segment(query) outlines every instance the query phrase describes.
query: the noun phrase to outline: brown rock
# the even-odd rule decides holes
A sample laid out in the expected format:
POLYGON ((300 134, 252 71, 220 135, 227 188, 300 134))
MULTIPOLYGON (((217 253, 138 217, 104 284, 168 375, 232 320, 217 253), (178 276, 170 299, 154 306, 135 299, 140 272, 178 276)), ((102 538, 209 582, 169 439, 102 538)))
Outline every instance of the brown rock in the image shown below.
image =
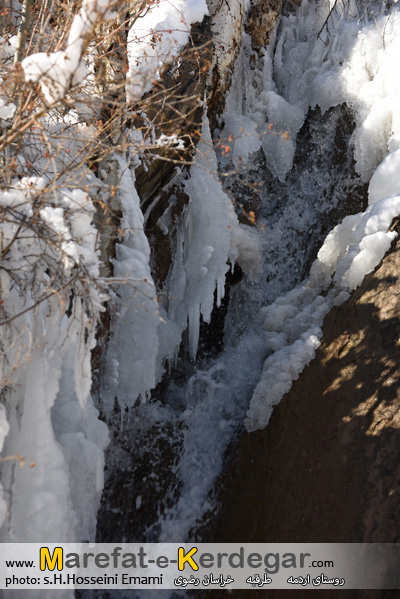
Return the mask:
POLYGON ((282 0, 257 0, 252 3, 248 15, 247 24, 246 28, 251 37, 253 49, 261 56, 261 50, 268 45, 272 31, 273 31, 276 23, 280 16, 282 7, 282 0))

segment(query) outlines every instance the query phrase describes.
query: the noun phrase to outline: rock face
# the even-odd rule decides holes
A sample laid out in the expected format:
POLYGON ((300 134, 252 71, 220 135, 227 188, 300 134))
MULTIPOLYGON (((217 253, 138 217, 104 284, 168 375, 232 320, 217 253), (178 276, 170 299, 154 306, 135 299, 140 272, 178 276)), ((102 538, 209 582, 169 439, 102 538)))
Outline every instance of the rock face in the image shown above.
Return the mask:
POLYGON ((282 8, 282 0, 257 0, 252 2, 248 15, 247 24, 246 28, 251 37, 253 50, 254 49, 260 57, 262 54, 262 49, 268 45, 272 31, 273 31, 276 23, 280 16, 282 8))
POLYGON ((243 434, 221 496, 221 511, 214 526, 215 536, 208 541, 240 542, 398 542, 400 533, 400 460, 400 242, 397 242, 373 274, 369 275, 345 304, 332 310, 325 320, 323 340, 315 358, 275 409, 267 429, 251 434, 243 434))

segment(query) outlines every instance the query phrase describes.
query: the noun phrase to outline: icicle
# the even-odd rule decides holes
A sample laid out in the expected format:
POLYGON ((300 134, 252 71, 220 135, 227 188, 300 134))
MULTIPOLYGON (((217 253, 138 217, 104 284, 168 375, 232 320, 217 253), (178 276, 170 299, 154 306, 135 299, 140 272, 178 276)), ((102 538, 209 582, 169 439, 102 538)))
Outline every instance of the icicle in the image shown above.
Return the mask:
MULTIPOLYGON (((191 357, 196 358, 199 337, 200 315, 205 322, 210 322, 214 301, 214 293, 217 289, 217 305, 220 305, 225 293, 225 275, 229 269, 229 262, 235 262, 246 249, 246 239, 254 251, 256 245, 244 227, 239 224, 230 199, 224 191, 218 178, 216 157, 211 138, 208 119, 204 112, 203 121, 203 137, 198 146, 195 158, 195 165, 191 167, 190 177, 185 183, 185 190, 189 196, 190 201, 178 234, 177 250, 171 280, 169 296, 170 296, 168 317, 180 330, 178 341, 189 320, 189 343, 191 357)), ((259 257, 256 250, 254 260, 259 257)))
POLYGON ((144 221, 139 198, 135 187, 134 176, 124 158, 118 155, 114 155, 119 165, 119 194, 123 216, 121 226, 123 233, 122 241, 116 247, 116 259, 114 263, 114 275, 118 283, 118 297, 116 311, 112 324, 112 337, 109 344, 107 362, 112 366, 112 375, 110 379, 110 387, 104 394, 106 409, 111 411, 116 395, 122 405, 133 405, 139 396, 144 402, 147 395, 156 384, 156 361, 158 349, 158 328, 161 322, 155 286, 151 273, 149 244, 143 229, 144 221))

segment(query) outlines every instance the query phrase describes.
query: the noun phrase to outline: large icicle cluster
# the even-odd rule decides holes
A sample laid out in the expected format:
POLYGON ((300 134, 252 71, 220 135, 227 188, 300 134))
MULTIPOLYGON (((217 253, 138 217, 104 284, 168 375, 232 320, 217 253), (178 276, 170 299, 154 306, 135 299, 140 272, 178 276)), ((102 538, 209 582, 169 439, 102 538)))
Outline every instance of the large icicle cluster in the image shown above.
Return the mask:
POLYGON ((46 180, 29 177, 16 181, 9 191, 0 193, 0 206, 4 219, 0 225, 3 251, 0 264, 2 331, 0 374, 10 430, 4 444, 3 487, 12 506, 10 519, 6 521, 2 531, 2 540, 33 542, 44 538, 74 540, 83 532, 90 537, 94 535, 93 520, 89 531, 87 523, 77 521, 77 513, 96 507, 102 486, 98 474, 103 465, 104 425, 95 419, 90 423, 87 416, 93 409, 89 400, 91 381, 90 353, 95 344, 95 328, 103 297, 97 285, 99 267, 96 248, 96 231, 91 223, 94 210, 90 196, 83 190, 59 189, 55 200, 46 190, 46 180), (86 478, 98 482, 78 497, 83 505, 73 503, 76 472, 70 468, 77 442, 80 444, 80 459, 86 478), (68 410, 61 406, 60 392, 63 380, 69 381, 68 406, 68 410), (61 408, 65 414, 55 430, 53 419, 61 408), (17 455, 24 456, 24 466, 20 467, 17 455))
POLYGON ((194 167, 192 167, 190 179, 185 183, 185 189, 191 199, 182 225, 173 276, 170 287, 169 318, 185 327, 189 319, 190 350, 192 357, 196 355, 199 336, 200 314, 205 322, 209 322, 214 302, 214 289, 217 293, 217 305, 219 306, 224 295, 225 275, 229 268, 228 261, 230 257, 232 228, 237 226, 237 219, 230 200, 223 191, 217 177, 217 163, 211 140, 208 122, 204 117, 203 122, 203 138, 198 147, 194 167))
POLYGON ((232 202, 223 189, 218 177, 216 156, 212 142, 207 115, 204 112, 202 135, 190 173, 190 177, 185 183, 185 189, 190 199, 188 207, 178 232, 176 253, 169 288, 169 298, 166 317, 166 325, 161 328, 161 347, 160 356, 173 362, 178 351, 182 333, 189 322, 189 344, 192 357, 196 356, 199 337, 200 317, 206 322, 210 322, 211 314, 214 304, 214 292, 216 292, 216 302, 219 307, 225 291, 225 275, 237 260, 250 278, 257 278, 258 272, 260 247, 255 232, 248 226, 239 224, 232 202))
POLYGON ((143 402, 164 373, 166 359, 171 365, 176 358, 184 331, 189 328, 190 354, 195 358, 199 338, 200 318, 209 323, 215 299, 219 306, 224 295, 226 273, 237 260, 252 279, 258 277, 259 255, 259 243, 254 230, 238 222, 231 200, 223 190, 217 174, 217 161, 213 146, 207 116, 204 112, 202 139, 199 144, 189 178, 185 183, 185 190, 189 197, 189 203, 177 232, 177 245, 166 299, 161 298, 159 307, 150 267, 150 247, 143 229, 143 217, 135 185, 134 172, 123 158, 115 156, 119 166, 119 195, 123 216, 122 224, 123 236, 116 248, 115 275, 114 315, 111 329, 112 333, 107 352, 108 375, 107 388, 103 390, 102 396, 107 412, 113 408, 115 396, 122 405, 132 406, 139 397, 143 402))
MULTIPOLYGON (((72 110, 67 114, 53 112, 40 116, 23 133, 22 143, 11 147, 6 145, 1 157, 6 163, 7 182, 0 194, 0 313, 1 342, 0 347, 0 443, 2 450, 0 517, 0 541, 38 542, 44 539, 70 541, 95 538, 96 516, 103 484, 104 452, 108 439, 106 426, 99 420, 90 395, 92 381, 91 352, 95 345, 96 326, 106 298, 99 275, 98 232, 94 225, 95 209, 93 201, 101 192, 103 184, 84 164, 79 157, 84 147, 88 150, 96 137, 96 129, 85 125, 76 111, 72 110)), ((74 70, 78 67, 86 35, 100 12, 104 13, 107 3, 86 0, 75 20, 69 38, 70 58, 64 55, 64 70, 52 63, 51 78, 56 80, 56 87, 46 88, 46 78, 41 80, 46 99, 50 102, 63 96, 68 90, 74 70)), ((2 141, 7 138, 15 108, 1 98, 2 141)), ((30 65, 44 66, 37 54, 30 65)))

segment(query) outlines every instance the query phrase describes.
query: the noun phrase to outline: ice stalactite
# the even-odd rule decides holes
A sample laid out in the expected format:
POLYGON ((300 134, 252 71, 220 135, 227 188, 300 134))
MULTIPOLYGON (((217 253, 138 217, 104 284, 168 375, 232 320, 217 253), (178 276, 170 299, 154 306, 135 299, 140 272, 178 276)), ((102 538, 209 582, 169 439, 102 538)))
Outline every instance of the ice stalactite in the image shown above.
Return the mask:
MULTIPOLYGON (((189 197, 189 203, 178 232, 176 256, 173 267, 169 289, 168 325, 170 329, 174 326, 180 333, 177 337, 180 344, 180 336, 189 322, 189 348, 191 356, 195 359, 199 339, 200 317, 208 324, 214 305, 214 292, 216 292, 216 305, 220 307, 225 291, 225 275, 237 260, 250 277, 257 277, 259 264, 259 250, 258 239, 249 226, 239 224, 232 201, 223 189, 218 176, 218 167, 206 113, 204 113, 202 135, 194 160, 195 164, 191 167, 189 180, 185 181, 185 190, 189 197)), ((171 349, 176 353, 179 346, 171 349)))
POLYGON ((148 240, 143 229, 144 221, 139 199, 135 186, 134 172, 122 156, 114 155, 118 163, 119 179, 119 197, 122 213, 121 231, 122 237, 116 248, 116 257, 114 263, 114 292, 111 293, 114 309, 111 327, 111 337, 107 350, 108 373, 106 387, 101 396, 107 413, 114 406, 114 398, 118 398, 120 405, 132 406, 139 397, 144 401, 156 384, 156 363, 158 348, 158 328, 161 322, 156 291, 150 268, 150 249, 148 240))

